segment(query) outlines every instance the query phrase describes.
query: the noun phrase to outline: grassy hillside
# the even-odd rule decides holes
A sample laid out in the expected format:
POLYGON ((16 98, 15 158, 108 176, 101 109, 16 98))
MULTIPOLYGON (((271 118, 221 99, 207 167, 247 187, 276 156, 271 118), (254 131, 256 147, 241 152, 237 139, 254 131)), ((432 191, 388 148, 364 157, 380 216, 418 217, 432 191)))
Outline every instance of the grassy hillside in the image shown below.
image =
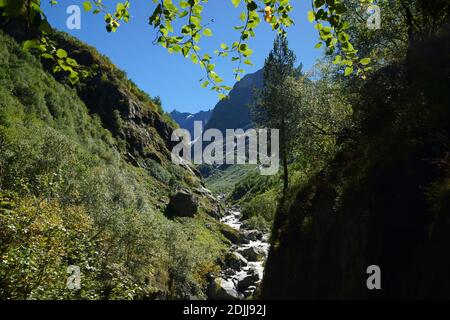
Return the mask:
POLYGON ((205 298, 206 274, 217 270, 216 262, 228 243, 219 234, 220 224, 207 214, 214 204, 202 198, 200 211, 195 218, 167 219, 163 213, 171 192, 179 188, 193 189, 201 184, 200 180, 189 171, 172 165, 167 157, 168 149, 164 131, 170 127, 150 99, 140 91, 118 70, 92 49, 64 36, 67 42, 88 60, 96 56, 101 71, 88 83, 82 83, 74 89, 54 79, 32 55, 24 52, 19 44, 9 36, 0 31, 0 240, 2 249, 0 255, 0 299, 86 299, 205 298), (79 265, 82 275, 81 290, 69 290, 66 286, 68 265, 79 265), (134 106, 135 114, 130 116, 124 106, 134 106), (100 105, 95 97, 110 97, 100 105))

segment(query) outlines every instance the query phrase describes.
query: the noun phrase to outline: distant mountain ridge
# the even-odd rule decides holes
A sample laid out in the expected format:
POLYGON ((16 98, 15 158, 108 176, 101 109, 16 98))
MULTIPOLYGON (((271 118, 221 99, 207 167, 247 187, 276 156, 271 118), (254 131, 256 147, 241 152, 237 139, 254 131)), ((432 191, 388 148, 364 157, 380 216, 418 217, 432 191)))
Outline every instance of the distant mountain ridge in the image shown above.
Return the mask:
POLYGON ((204 127, 210 119, 212 114, 212 110, 202 111, 195 113, 180 112, 174 109, 170 114, 173 120, 178 123, 180 127, 189 131, 192 138, 194 135, 194 121, 202 121, 202 126, 204 127))
POLYGON ((218 102, 212 112, 211 118, 207 124, 205 129, 214 128, 221 130, 223 133, 227 129, 236 129, 240 128, 245 129, 252 126, 251 112, 249 106, 253 103, 254 95, 254 90, 262 88, 263 84, 264 76, 263 68, 257 71, 257 72, 246 75, 238 82, 234 86, 229 95, 229 98, 218 102))

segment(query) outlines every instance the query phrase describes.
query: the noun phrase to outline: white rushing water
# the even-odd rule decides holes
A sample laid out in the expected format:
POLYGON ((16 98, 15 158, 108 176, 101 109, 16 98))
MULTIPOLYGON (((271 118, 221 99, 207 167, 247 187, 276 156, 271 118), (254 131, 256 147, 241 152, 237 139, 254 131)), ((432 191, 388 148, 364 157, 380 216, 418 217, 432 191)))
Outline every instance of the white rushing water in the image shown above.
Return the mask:
POLYGON ((246 265, 241 267, 237 270, 227 269, 223 271, 221 277, 222 287, 237 295, 241 299, 250 296, 255 290, 257 285, 262 281, 264 270, 264 264, 269 250, 268 235, 264 235, 260 232, 256 230, 248 230, 244 228, 241 220, 242 216, 239 208, 235 207, 227 211, 227 215, 222 218, 221 222, 240 232, 240 238, 245 240, 239 242, 239 244, 235 244, 231 247, 231 251, 239 254, 245 257, 249 257, 248 251, 254 252, 258 253, 258 259, 252 258, 247 260, 258 260, 256 261, 246 261, 246 265))

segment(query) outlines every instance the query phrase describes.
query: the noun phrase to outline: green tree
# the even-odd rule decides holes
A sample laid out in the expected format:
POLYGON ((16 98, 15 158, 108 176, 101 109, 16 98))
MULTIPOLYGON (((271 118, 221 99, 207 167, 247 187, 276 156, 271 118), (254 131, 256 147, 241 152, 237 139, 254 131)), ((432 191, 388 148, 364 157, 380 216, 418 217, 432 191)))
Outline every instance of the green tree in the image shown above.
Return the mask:
POLYGON ((283 167, 283 173, 284 191, 286 191, 289 185, 288 168, 288 151, 290 146, 296 135, 295 128, 295 122, 292 117, 294 105, 292 100, 293 96, 287 81, 288 78, 294 75, 295 71, 294 64, 296 60, 296 56, 288 47, 288 42, 286 36, 279 34, 274 41, 273 48, 265 61, 264 70, 264 83, 263 88, 260 93, 259 101, 254 111, 254 120, 258 125, 272 128, 276 128, 280 130, 280 156, 283 167))

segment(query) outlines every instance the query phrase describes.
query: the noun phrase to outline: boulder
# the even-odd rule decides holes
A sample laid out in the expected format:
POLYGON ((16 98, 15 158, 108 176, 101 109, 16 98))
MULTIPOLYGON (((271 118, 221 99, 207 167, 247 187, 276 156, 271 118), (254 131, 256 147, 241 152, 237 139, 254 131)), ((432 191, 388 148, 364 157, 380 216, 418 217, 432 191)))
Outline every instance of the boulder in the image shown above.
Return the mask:
POLYGON ((230 252, 226 254, 225 259, 225 264, 226 266, 235 270, 239 270, 243 267, 247 266, 248 262, 240 253, 236 252, 230 252))
POLYGON ((178 192, 170 198, 169 204, 166 209, 166 215, 171 218, 176 217, 193 217, 197 213, 198 209, 198 199, 192 194, 188 192, 183 190, 178 192))
POLYGON ((232 228, 227 225, 223 224, 220 229, 220 231, 224 237, 228 239, 231 243, 236 244, 240 243, 239 242, 239 231, 232 228))
POLYGON ((253 247, 247 247, 239 249, 238 252, 244 256, 248 261, 256 262, 264 259, 266 254, 264 250, 261 248, 251 246, 253 247))
POLYGON ((240 291, 245 291, 255 284, 256 282, 260 280, 259 274, 252 269, 250 269, 248 274, 243 278, 240 280, 239 281, 237 286, 240 291))
POLYGON ((259 240, 262 238, 262 234, 260 231, 256 230, 244 230, 242 231, 241 232, 240 237, 242 240, 243 241, 254 241, 259 240))
POLYGON ((209 299, 214 300, 237 300, 241 298, 240 294, 237 290, 232 280, 226 280, 222 278, 216 278, 211 284, 209 289, 208 294, 209 299))

